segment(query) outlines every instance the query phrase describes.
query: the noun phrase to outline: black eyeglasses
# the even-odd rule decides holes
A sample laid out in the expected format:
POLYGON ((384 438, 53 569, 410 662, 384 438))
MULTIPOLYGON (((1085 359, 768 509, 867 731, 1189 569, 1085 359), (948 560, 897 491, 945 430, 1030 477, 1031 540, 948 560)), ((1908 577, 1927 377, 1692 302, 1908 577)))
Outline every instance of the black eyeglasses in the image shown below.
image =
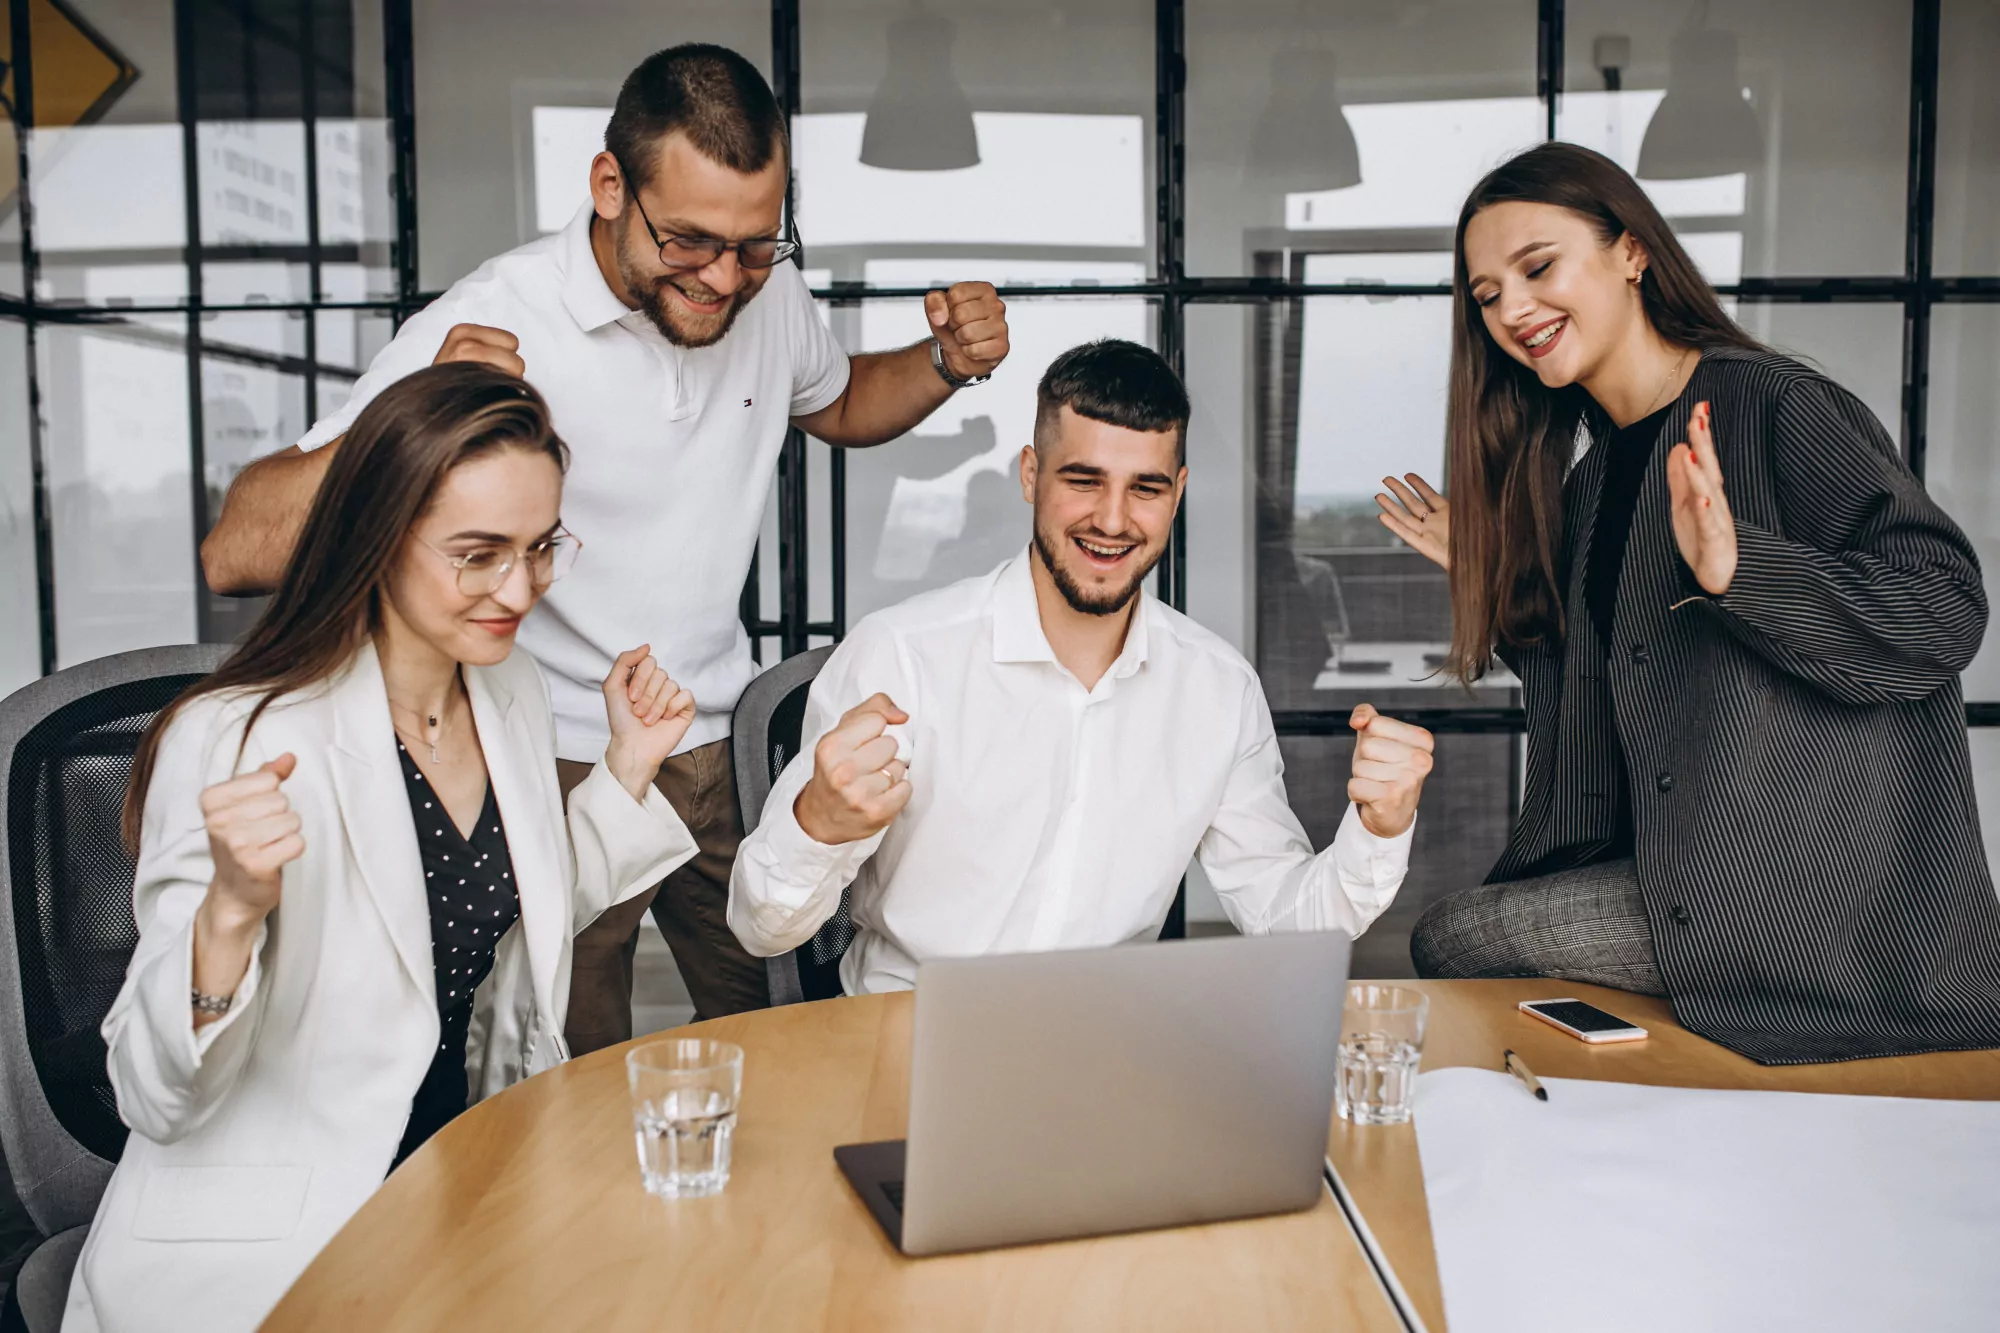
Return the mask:
POLYGON ((628 196, 635 206, 664 266, 678 270, 698 269, 715 262, 726 251, 735 250, 740 267, 753 270, 768 269, 794 255, 801 248, 797 239, 755 238, 732 242, 709 236, 670 235, 662 237, 652 223, 632 185, 632 176, 621 164, 628 196))

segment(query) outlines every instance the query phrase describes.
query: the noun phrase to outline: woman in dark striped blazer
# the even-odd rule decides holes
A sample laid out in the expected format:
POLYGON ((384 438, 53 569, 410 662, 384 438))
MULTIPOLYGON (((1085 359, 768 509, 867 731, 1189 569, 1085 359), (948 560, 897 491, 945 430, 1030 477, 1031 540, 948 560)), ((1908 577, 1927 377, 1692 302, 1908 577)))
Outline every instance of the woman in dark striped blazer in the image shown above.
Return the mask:
POLYGON ((2000 1046, 2000 907, 1981 843, 1958 678, 1984 635, 1987 606, 1973 549, 1907 469, 1883 428, 1854 396, 1809 367, 1760 346, 1734 324, 1635 181, 1604 156, 1550 142, 1501 165, 1471 192, 1457 227, 1449 433, 1452 502, 1413 475, 1379 499, 1387 526, 1448 570, 1455 623, 1448 670, 1470 682, 1498 656, 1522 678, 1528 762, 1518 824, 1485 885, 1433 904, 1412 939, 1419 973, 1430 976, 1553 976, 1669 996, 1683 1025, 1764 1063, 1788 1063, 2000 1046))

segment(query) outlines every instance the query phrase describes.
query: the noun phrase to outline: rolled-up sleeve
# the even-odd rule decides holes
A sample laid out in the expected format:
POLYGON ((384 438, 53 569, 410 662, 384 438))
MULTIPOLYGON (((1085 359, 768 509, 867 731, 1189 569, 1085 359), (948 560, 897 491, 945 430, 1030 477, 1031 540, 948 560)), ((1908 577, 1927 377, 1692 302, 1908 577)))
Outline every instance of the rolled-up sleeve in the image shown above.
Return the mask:
POLYGON ((1242 742, 1215 816, 1197 848, 1197 858, 1233 923, 1245 934, 1340 930, 1357 937, 1388 907, 1406 877, 1415 823, 1394 838, 1378 837, 1362 825, 1357 808, 1350 803, 1332 843, 1316 856, 1288 800, 1283 779, 1283 760, 1262 694, 1252 688, 1244 697, 1242 742))

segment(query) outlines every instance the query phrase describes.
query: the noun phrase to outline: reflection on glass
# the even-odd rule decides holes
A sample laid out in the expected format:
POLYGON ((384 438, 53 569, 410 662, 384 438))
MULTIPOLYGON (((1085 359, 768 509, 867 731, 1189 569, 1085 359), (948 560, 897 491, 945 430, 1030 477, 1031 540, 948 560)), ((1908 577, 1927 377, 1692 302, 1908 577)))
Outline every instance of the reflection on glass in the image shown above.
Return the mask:
POLYGON ((2000 275, 2000 228, 1993 224, 2000 211, 2000 81, 1993 74, 2000 66, 2000 0, 1944 0, 1941 10, 1936 209, 1934 269, 1944 275, 2000 275))
POLYGON ((870 105, 859 155, 860 161, 875 168, 911 171, 953 170, 978 166, 982 160, 970 101, 952 71, 957 25, 947 18, 914 5, 889 23, 887 31, 887 70, 870 105))
MULTIPOLYGON (((1502 157, 1543 138, 1546 115, 1535 98, 1537 7, 1531 0, 1484 0, 1483 4, 1385 5, 1375 0, 1187 0, 1187 257, 1191 273, 1251 275, 1256 255, 1304 243, 1314 249, 1359 247, 1322 244, 1328 231, 1346 233, 1375 250, 1410 252, 1436 245, 1435 237, 1392 234, 1449 227, 1471 183, 1502 157)), ((1413 280, 1393 271, 1387 280, 1413 280)))
POLYGON ((793 121, 799 226, 813 264, 830 266, 837 280, 859 280, 864 260, 884 257, 879 247, 930 245, 1055 248, 1049 258, 1145 261, 1153 202, 1147 183, 1152 161, 1151 115, 1155 104, 1153 6, 1143 0, 1112 0, 1031 10, 953 0, 805 0, 801 7, 802 114, 793 121))
POLYGON ((414 6, 414 80, 420 103, 416 129, 419 289, 439 292, 486 260, 566 224, 587 198, 587 163, 602 146, 602 125, 625 77, 647 53, 682 42, 714 42, 738 51, 769 76, 771 6, 740 0, 568 0, 558 7, 531 3, 494 4, 492 0, 424 0, 414 6), (545 121, 535 108, 579 108, 598 116, 594 136, 587 128, 567 139, 552 157, 542 138, 545 121))
POLYGON ((33 512, 33 482, 30 457, 27 379, 27 345, 24 325, 14 320, 0 320, 0 698, 40 676, 40 622, 33 512))
MULTIPOLYGON (((1741 0, 1664 4, 1649 0, 1570 0, 1564 11, 1565 91, 1559 105, 1558 136, 1603 150, 1637 173, 1679 232, 1724 230, 1741 233, 1739 271, 1748 276, 1880 275, 1902 272, 1908 147, 1911 8, 1865 0, 1741 0), (1677 206, 1666 185, 1718 190, 1740 174, 1741 203, 1729 216, 1677 206), (1714 223, 1691 227, 1690 217, 1715 217, 1714 223), (1649 108, 1638 95, 1663 98, 1649 108)), ((1721 256, 1698 256, 1712 279, 1727 282, 1721 256)))
POLYGON ((1739 77, 1738 40, 1733 32, 1707 26, 1708 3, 1698 0, 1671 46, 1667 92, 1645 133, 1636 174, 1651 180, 1677 180, 1712 177, 1752 171, 1763 167, 1764 139, 1761 124, 1739 77))
POLYGON ((134 648, 193 641, 195 634, 194 542, 188 419, 188 364, 175 316, 115 328, 44 326, 38 337, 39 381, 45 421, 44 445, 53 517, 59 667, 134 648))
MULTIPOLYGON (((2000 602, 2000 444, 1992 424, 2000 418, 2000 305, 1940 305, 1933 310, 1928 437, 1925 477, 1927 487, 1973 541, 1985 575, 1989 603, 2000 602)), ((2000 636, 1990 626, 1980 652, 1963 676, 1965 697, 1972 701, 2000 702, 2000 636)), ((2000 790, 1993 790, 1982 804, 1989 822, 1989 848, 2000 847, 1991 822, 2000 818, 2000 790)), ((2000 781, 2000 743, 1989 749, 1993 777, 2000 781)))
MULTIPOLYGON (((1374 500, 1384 474, 1414 472, 1444 486, 1444 436, 1451 306, 1445 297, 1324 297, 1262 308, 1257 353, 1258 403, 1255 507, 1258 604, 1256 660, 1274 708, 1338 709, 1383 693, 1457 691, 1437 673, 1450 637, 1449 595, 1443 571, 1402 545, 1381 526, 1374 500)), ((1364 280, 1368 262, 1389 256, 1312 255, 1302 265, 1307 282, 1364 280)), ((1480 683, 1482 702, 1503 702, 1513 679, 1500 669, 1480 683)), ((1449 255, 1433 252, 1424 264, 1409 256, 1401 264, 1414 272, 1449 264, 1449 255)))
MULTIPOLYGON (((1518 739, 1511 735, 1438 735, 1435 769, 1424 788, 1422 809, 1416 823, 1409 872, 1392 905, 1354 944, 1350 973, 1356 977, 1406 977, 1413 974, 1408 937, 1421 912, 1438 898, 1481 882, 1503 849, 1512 822, 1513 776, 1517 769, 1518 739)), ((1349 804, 1345 791, 1351 769, 1352 741, 1339 737, 1281 736, 1288 799, 1316 849, 1330 843, 1349 804)))
MULTIPOLYGON (((206 522, 212 527, 231 482, 249 462, 294 444, 309 426, 303 379, 248 360, 210 354, 202 358, 202 421, 205 507, 206 522)), ((266 599, 222 597, 208 592, 203 638, 222 643, 240 638, 261 612, 266 599)))
MULTIPOLYGON (((1030 510, 1020 497, 1015 464, 1020 450, 1032 441, 1036 385, 1049 363, 1064 350, 1090 339, 1109 336, 1152 342, 1149 303, 1136 299, 1017 299, 1008 304, 1011 352, 990 383, 955 395, 911 434, 883 446, 847 454, 847 611, 849 622, 921 591, 988 571, 1026 544, 1030 530, 1030 510)), ((920 301, 884 301, 833 311, 835 332, 853 350, 872 351, 907 345, 926 335, 920 301)), ((884 261, 870 261, 868 279, 885 285, 926 284, 928 272, 944 271, 959 279, 999 280, 1017 269, 1051 281, 1063 273, 1102 275, 1120 266, 1060 266, 1048 261, 884 261)))

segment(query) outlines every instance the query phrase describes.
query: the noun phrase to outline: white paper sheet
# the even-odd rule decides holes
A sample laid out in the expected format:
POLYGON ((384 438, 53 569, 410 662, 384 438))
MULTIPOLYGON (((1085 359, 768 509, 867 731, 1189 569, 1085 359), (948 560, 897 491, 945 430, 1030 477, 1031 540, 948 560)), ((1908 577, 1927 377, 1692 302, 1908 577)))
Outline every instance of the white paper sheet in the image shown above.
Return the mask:
POLYGON ((1450 1333, 1765 1330, 2000 1330, 2000 1103, 1664 1088, 1545 1078, 1550 1102, 1538 1102, 1511 1075, 1456 1067, 1420 1076, 1415 1120, 1450 1333))

